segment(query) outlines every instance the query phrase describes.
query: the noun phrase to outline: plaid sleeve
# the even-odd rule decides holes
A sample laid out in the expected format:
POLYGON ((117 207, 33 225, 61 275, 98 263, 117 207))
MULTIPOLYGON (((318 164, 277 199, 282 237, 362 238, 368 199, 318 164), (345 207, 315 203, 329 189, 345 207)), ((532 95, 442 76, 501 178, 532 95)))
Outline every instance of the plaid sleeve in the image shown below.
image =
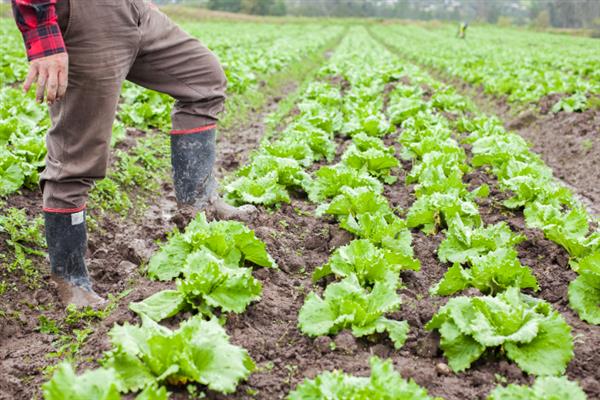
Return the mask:
POLYGON ((62 35, 58 23, 55 7, 57 0, 12 0, 13 11, 17 25, 23 36, 29 61, 39 58, 48 56, 66 51, 62 35))

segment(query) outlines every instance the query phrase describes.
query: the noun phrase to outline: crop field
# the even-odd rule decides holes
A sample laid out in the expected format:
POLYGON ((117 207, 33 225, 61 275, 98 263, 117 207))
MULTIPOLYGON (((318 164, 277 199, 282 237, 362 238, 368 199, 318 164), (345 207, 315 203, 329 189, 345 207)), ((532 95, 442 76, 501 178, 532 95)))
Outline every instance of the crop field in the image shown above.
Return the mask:
POLYGON ((470 28, 468 40, 455 39, 454 26, 313 20, 180 22, 183 28, 216 52, 228 77, 228 99, 219 130, 216 168, 222 195, 232 205, 257 205, 258 215, 250 221, 216 221, 204 214, 180 219, 170 174, 169 129, 172 98, 126 82, 113 129, 109 175, 91 190, 87 216, 89 231, 87 262, 97 292, 110 300, 105 310, 63 308, 56 300, 56 288, 50 285, 38 180, 46 153, 44 136, 51 123, 46 108, 20 89, 28 68, 20 34, 12 20, 0 18, 0 317, 0 400, 46 399, 151 400, 178 399, 489 399, 600 399, 600 69, 600 41, 484 25, 470 28))

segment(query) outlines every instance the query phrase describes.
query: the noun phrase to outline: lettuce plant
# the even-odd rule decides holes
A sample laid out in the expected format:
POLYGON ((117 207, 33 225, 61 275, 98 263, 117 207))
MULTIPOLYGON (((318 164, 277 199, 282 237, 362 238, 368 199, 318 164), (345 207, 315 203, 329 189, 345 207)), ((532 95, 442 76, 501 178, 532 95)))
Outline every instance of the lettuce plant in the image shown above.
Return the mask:
POLYGON ((521 264, 517 253, 514 249, 505 247, 480 255, 470 256, 468 264, 469 268, 465 268, 458 262, 454 263, 444 275, 441 281, 431 288, 431 294, 444 296, 456 293, 470 287, 474 287, 485 294, 494 294, 511 287, 539 289, 537 281, 530 268, 521 264))
POLYGON ((600 248, 592 253, 578 261, 577 266, 578 277, 569 284, 568 295, 570 305, 579 315, 581 319, 596 325, 600 325, 600 248))
MULTIPOLYGON (((114 369, 110 368, 98 368, 93 370, 89 370, 80 375, 76 375, 71 364, 64 360, 56 369, 51 379, 42 385, 42 389, 45 400, 62 400, 66 399, 73 400, 121 400, 120 390, 122 387, 118 375, 114 369)), ((150 382, 135 398, 135 400, 168 400, 168 395, 166 389, 150 382)))
POLYGON ((567 365, 573 356, 573 340, 570 327, 559 313, 553 310, 548 303, 520 293, 518 288, 510 288, 496 296, 464 297, 452 298, 440 309, 426 325, 427 330, 439 330, 441 337, 440 346, 448 360, 449 365, 456 373, 465 370, 488 349, 500 348, 501 354, 504 354, 526 372, 535 375, 556 375, 564 373, 567 365))
POLYGON ((414 381, 404 379, 394 369, 392 362, 388 360, 383 361, 377 357, 372 357, 369 362, 371 367, 371 375, 367 377, 358 377, 346 374, 340 371, 325 372, 312 379, 303 381, 288 395, 287 400, 332 399, 375 400, 400 399, 421 400, 430 400, 426 390, 417 385, 414 381))
POLYGON ((226 185, 224 189, 226 201, 234 205, 253 204, 269 206, 290 202, 289 194, 285 186, 279 183, 279 175, 276 170, 260 177, 250 177, 244 176, 240 177, 226 185))
POLYGON ((447 192, 437 192, 430 195, 424 195, 418 198, 413 204, 409 210, 406 219, 407 227, 412 228, 421 227, 422 231, 428 234, 433 234, 440 227, 445 227, 452 220, 456 218, 461 218, 464 224, 479 226, 481 223, 481 218, 476 203, 468 199, 462 199, 459 192, 454 191, 447 192))
POLYGON ((377 177, 386 183, 391 184, 395 182, 398 178, 390 174, 392 169, 398 167, 399 163, 394 154, 394 149, 390 147, 389 148, 372 144, 373 142, 362 139, 353 142, 344 153, 342 157, 342 163, 352 168, 359 170, 363 169, 373 176, 377 177))
POLYGON ((403 265, 399 259, 389 250, 382 249, 377 247, 368 240, 363 239, 351 241, 348 245, 336 249, 330 258, 327 263, 317 268, 313 274, 313 280, 316 281, 333 273, 336 277, 345 278, 351 275, 355 275, 362 286, 375 284, 377 282, 395 282, 399 285, 399 274, 401 270, 408 269, 414 269, 414 265, 403 265))
POLYGON ((343 164, 338 164, 334 166, 325 166, 316 171, 315 176, 308 188, 309 198, 312 202, 318 203, 331 198, 335 197, 340 194, 343 187, 355 188, 362 187, 366 187, 376 193, 382 193, 383 187, 380 181, 373 177, 367 172, 363 170, 358 170, 343 164))
POLYGON ((104 367, 114 369, 118 378, 119 390, 123 392, 136 391, 159 382, 175 386, 180 386, 192 382, 200 383, 212 390, 224 393, 234 392, 240 380, 247 378, 254 368, 254 363, 246 351, 242 348, 231 344, 227 335, 216 319, 204 320, 199 316, 193 317, 183 322, 178 330, 173 331, 158 324, 142 314, 142 326, 134 326, 127 323, 121 326, 117 325, 109 332, 114 349, 108 353, 103 361, 104 367))
POLYGON ((261 284, 252 275, 252 269, 241 267, 237 264, 227 264, 207 249, 203 248, 187 256, 183 271, 183 278, 177 280, 177 289, 160 291, 138 303, 130 303, 129 308, 139 314, 144 314, 156 321, 170 317, 184 310, 195 309, 208 316, 213 316, 212 309, 217 308, 224 312, 242 313, 251 302, 259 300, 262 290, 261 284))
POLYGON ((380 333, 387 332, 395 347, 399 348, 404 344, 409 327, 407 321, 399 321, 386 318, 383 314, 400 309, 401 300, 396 292, 397 284, 393 282, 376 282, 371 289, 362 288, 356 275, 351 275, 339 282, 328 285, 322 298, 313 292, 308 295, 298 317, 300 331, 310 336, 318 336, 336 334, 344 329, 350 329, 355 337, 360 337, 380 333))
POLYGON ((224 260, 226 264, 243 266, 244 262, 248 261, 263 267, 276 267, 275 263, 266 250, 265 244, 260 240, 256 238, 254 232, 238 221, 222 221, 208 222, 204 214, 200 212, 183 233, 175 231, 169 239, 151 259, 148 268, 148 273, 151 278, 162 280, 170 280, 183 273, 187 258, 191 253, 203 249, 209 250, 216 256, 224 260))
POLYGON ((530 387, 521 385, 510 384, 505 387, 498 386, 488 395, 487 400, 562 400, 566 399, 573 400, 585 400, 588 398, 576 382, 571 381, 565 376, 559 377, 540 377, 536 379, 534 384, 530 387))
POLYGON ((481 226, 472 227, 474 226, 465 225, 459 217, 450 222, 449 227, 446 233, 446 237, 441 243, 438 249, 438 256, 441 262, 464 263, 470 261, 472 257, 483 255, 489 252, 502 248, 510 248, 524 241, 525 236, 513 232, 505 222, 501 222, 493 225, 481 226))

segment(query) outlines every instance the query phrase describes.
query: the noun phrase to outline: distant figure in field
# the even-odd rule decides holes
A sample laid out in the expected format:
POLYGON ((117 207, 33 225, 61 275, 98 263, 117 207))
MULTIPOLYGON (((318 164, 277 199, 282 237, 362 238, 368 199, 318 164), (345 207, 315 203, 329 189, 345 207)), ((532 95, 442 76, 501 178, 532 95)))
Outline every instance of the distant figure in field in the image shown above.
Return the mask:
POLYGON ((466 22, 462 22, 459 27, 458 35, 457 36, 461 39, 465 39, 466 37, 466 31, 468 27, 468 23, 466 22))

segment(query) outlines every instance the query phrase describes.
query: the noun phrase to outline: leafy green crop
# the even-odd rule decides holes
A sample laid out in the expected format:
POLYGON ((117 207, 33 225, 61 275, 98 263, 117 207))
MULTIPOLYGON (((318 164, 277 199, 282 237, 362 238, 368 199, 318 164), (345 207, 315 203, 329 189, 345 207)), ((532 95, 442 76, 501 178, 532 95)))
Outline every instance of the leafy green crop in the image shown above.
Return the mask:
POLYGON ((528 267, 521 265, 518 255, 513 246, 525 240, 524 236, 513 233, 504 222, 488 226, 473 227, 464 225, 461 218, 455 218, 450 224, 446 237, 438 247, 438 256, 441 262, 454 262, 452 267, 447 271, 442 280, 431 289, 431 294, 442 295, 449 295, 470 287, 474 287, 486 294, 494 294, 511 286, 538 289, 537 281, 528 267), (470 267, 464 269, 461 264, 470 267))
POLYGON ((200 316, 193 317, 182 323, 178 330, 172 331, 157 324, 142 314, 142 326, 134 326, 126 323, 122 326, 115 326, 109 333, 114 349, 106 355, 103 366, 114 370, 118 378, 119 390, 124 392, 141 390, 158 382, 176 386, 184 385, 190 382, 195 382, 206 385, 209 389, 225 393, 232 393, 240 380, 247 378, 254 368, 254 364, 245 349, 231 344, 227 335, 216 319, 204 320, 200 316))
MULTIPOLYGON (((87 371, 80 375, 76 375, 74 370, 69 362, 64 361, 58 366, 51 379, 42 386, 43 394, 45 400, 63 400, 67 399, 72 400, 120 400, 121 396, 119 392, 120 384, 117 373, 111 368, 99 368, 87 371)), ((168 400, 168 394, 164 387, 159 387, 154 384, 149 384, 139 395, 135 397, 135 400, 168 400)))
POLYGON ((376 193, 382 193, 383 187, 380 181, 370 175, 367 171, 355 169, 343 164, 338 164, 334 166, 325 166, 316 171, 316 177, 312 181, 308 190, 310 200, 316 203, 321 202, 327 199, 333 198, 342 193, 342 187, 354 188, 365 187, 376 193))
POLYGON ((463 223, 477 226, 481 224, 481 218, 477 206, 473 201, 465 199, 461 199, 458 193, 450 191, 445 193, 437 192, 430 195, 424 195, 418 198, 413 204, 409 210, 406 219, 407 224, 409 228, 420 227, 427 234, 433 234, 437 228, 447 226, 450 220, 458 218, 462 219, 463 223))
POLYGON ((212 316, 212 308, 218 308, 225 312, 242 313, 250 303, 259 299, 262 289, 261 284, 252 275, 252 269, 241 267, 237 264, 227 264, 206 248, 202 248, 187 256, 183 270, 183 278, 177 280, 177 290, 166 290, 156 293, 143 301, 138 303, 130 303, 129 308, 140 314, 144 314, 156 321, 172 316, 183 310, 193 308, 208 316, 212 316))
POLYGON ((508 248, 518 244, 525 240, 525 236, 513 232, 504 221, 493 225, 473 227, 463 224, 462 219, 457 218, 451 221, 449 228, 446 233, 446 238, 443 240, 438 249, 438 256, 441 262, 466 263, 473 257, 485 254, 489 252, 502 248, 508 248))
POLYGON ((313 379, 304 381, 293 391, 288 395, 287 400, 314 400, 337 399, 368 400, 381 400, 394 399, 427 400, 432 399, 427 394, 426 390, 420 387, 412 380, 408 381, 404 379, 394 370, 392 362, 388 360, 384 361, 373 356, 370 360, 371 372, 370 377, 357 377, 345 374, 341 371, 325 372, 313 379))
POLYGON ((600 325, 600 249, 578 261, 577 267, 578 277, 569 284, 569 289, 568 294, 570 306, 577 311, 582 319, 592 324, 600 325))
POLYGON ((463 268, 460 263, 455 263, 445 274, 442 280, 431 288, 431 293, 438 295, 448 295, 453 294, 469 287, 474 287, 485 294, 494 294, 511 287, 540 289, 536 279, 528 267, 521 265, 516 251, 511 248, 501 248, 482 255, 472 256, 469 260, 469 268, 463 268))
POLYGON ((339 282, 328 285, 322 298, 313 292, 308 295, 298 317, 301 331, 310 336, 317 336, 335 334, 346 328, 351 329, 354 336, 359 337, 380 333, 387 332, 395 347, 399 348, 404 344, 409 327, 407 321, 398 321, 386 318, 384 314, 399 309, 401 301, 396 292, 397 285, 395 282, 377 281, 371 290, 362 287, 356 275, 353 274, 339 282))
POLYGON ((561 377, 543 377, 537 378, 534 384, 530 387, 511 384, 505 387, 496 387, 487 398, 487 400, 561 400, 567 399, 572 400, 585 400, 588 398, 576 382, 570 381, 565 377, 561 377))
POLYGON ((317 268, 313 274, 313 280, 316 281, 328 275, 333 274, 337 277, 344 278, 355 274, 362 286, 371 285, 377 282, 386 282, 391 283, 396 281, 399 286, 399 271, 406 269, 415 269, 414 264, 404 265, 401 259, 398 259, 392 251, 376 247, 371 241, 363 239, 361 240, 354 240, 347 245, 337 249, 335 251, 327 263, 317 268))
POLYGON ((249 261, 257 265, 265 267, 276 267, 275 263, 266 250, 265 244, 255 237, 254 232, 238 221, 225 221, 207 222, 204 213, 200 213, 186 228, 185 232, 181 233, 176 231, 154 256, 149 260, 148 273, 150 277, 160 280, 169 280, 177 277, 184 272, 188 257, 199 250, 206 249, 229 265, 242 266, 245 261, 249 261))
POLYGON ((392 147, 386 147, 380 139, 369 137, 361 133, 353 137, 353 142, 344 153, 342 157, 342 163, 357 170, 364 170, 388 184, 394 183, 397 178, 391 174, 392 169, 398 167, 399 162, 394 155, 395 151, 392 147))
POLYGON ((425 327, 429 330, 438 329, 441 336, 440 346, 448 360, 450 366, 456 373, 465 370, 487 350, 500 347, 502 353, 512 360, 525 372, 537 375, 555 375, 564 373, 567 364, 573 356, 573 341, 570 328, 559 313, 553 310, 549 304, 543 301, 521 294, 517 288, 511 288, 493 297, 488 296, 474 297, 459 297, 453 298, 435 314, 425 327))

